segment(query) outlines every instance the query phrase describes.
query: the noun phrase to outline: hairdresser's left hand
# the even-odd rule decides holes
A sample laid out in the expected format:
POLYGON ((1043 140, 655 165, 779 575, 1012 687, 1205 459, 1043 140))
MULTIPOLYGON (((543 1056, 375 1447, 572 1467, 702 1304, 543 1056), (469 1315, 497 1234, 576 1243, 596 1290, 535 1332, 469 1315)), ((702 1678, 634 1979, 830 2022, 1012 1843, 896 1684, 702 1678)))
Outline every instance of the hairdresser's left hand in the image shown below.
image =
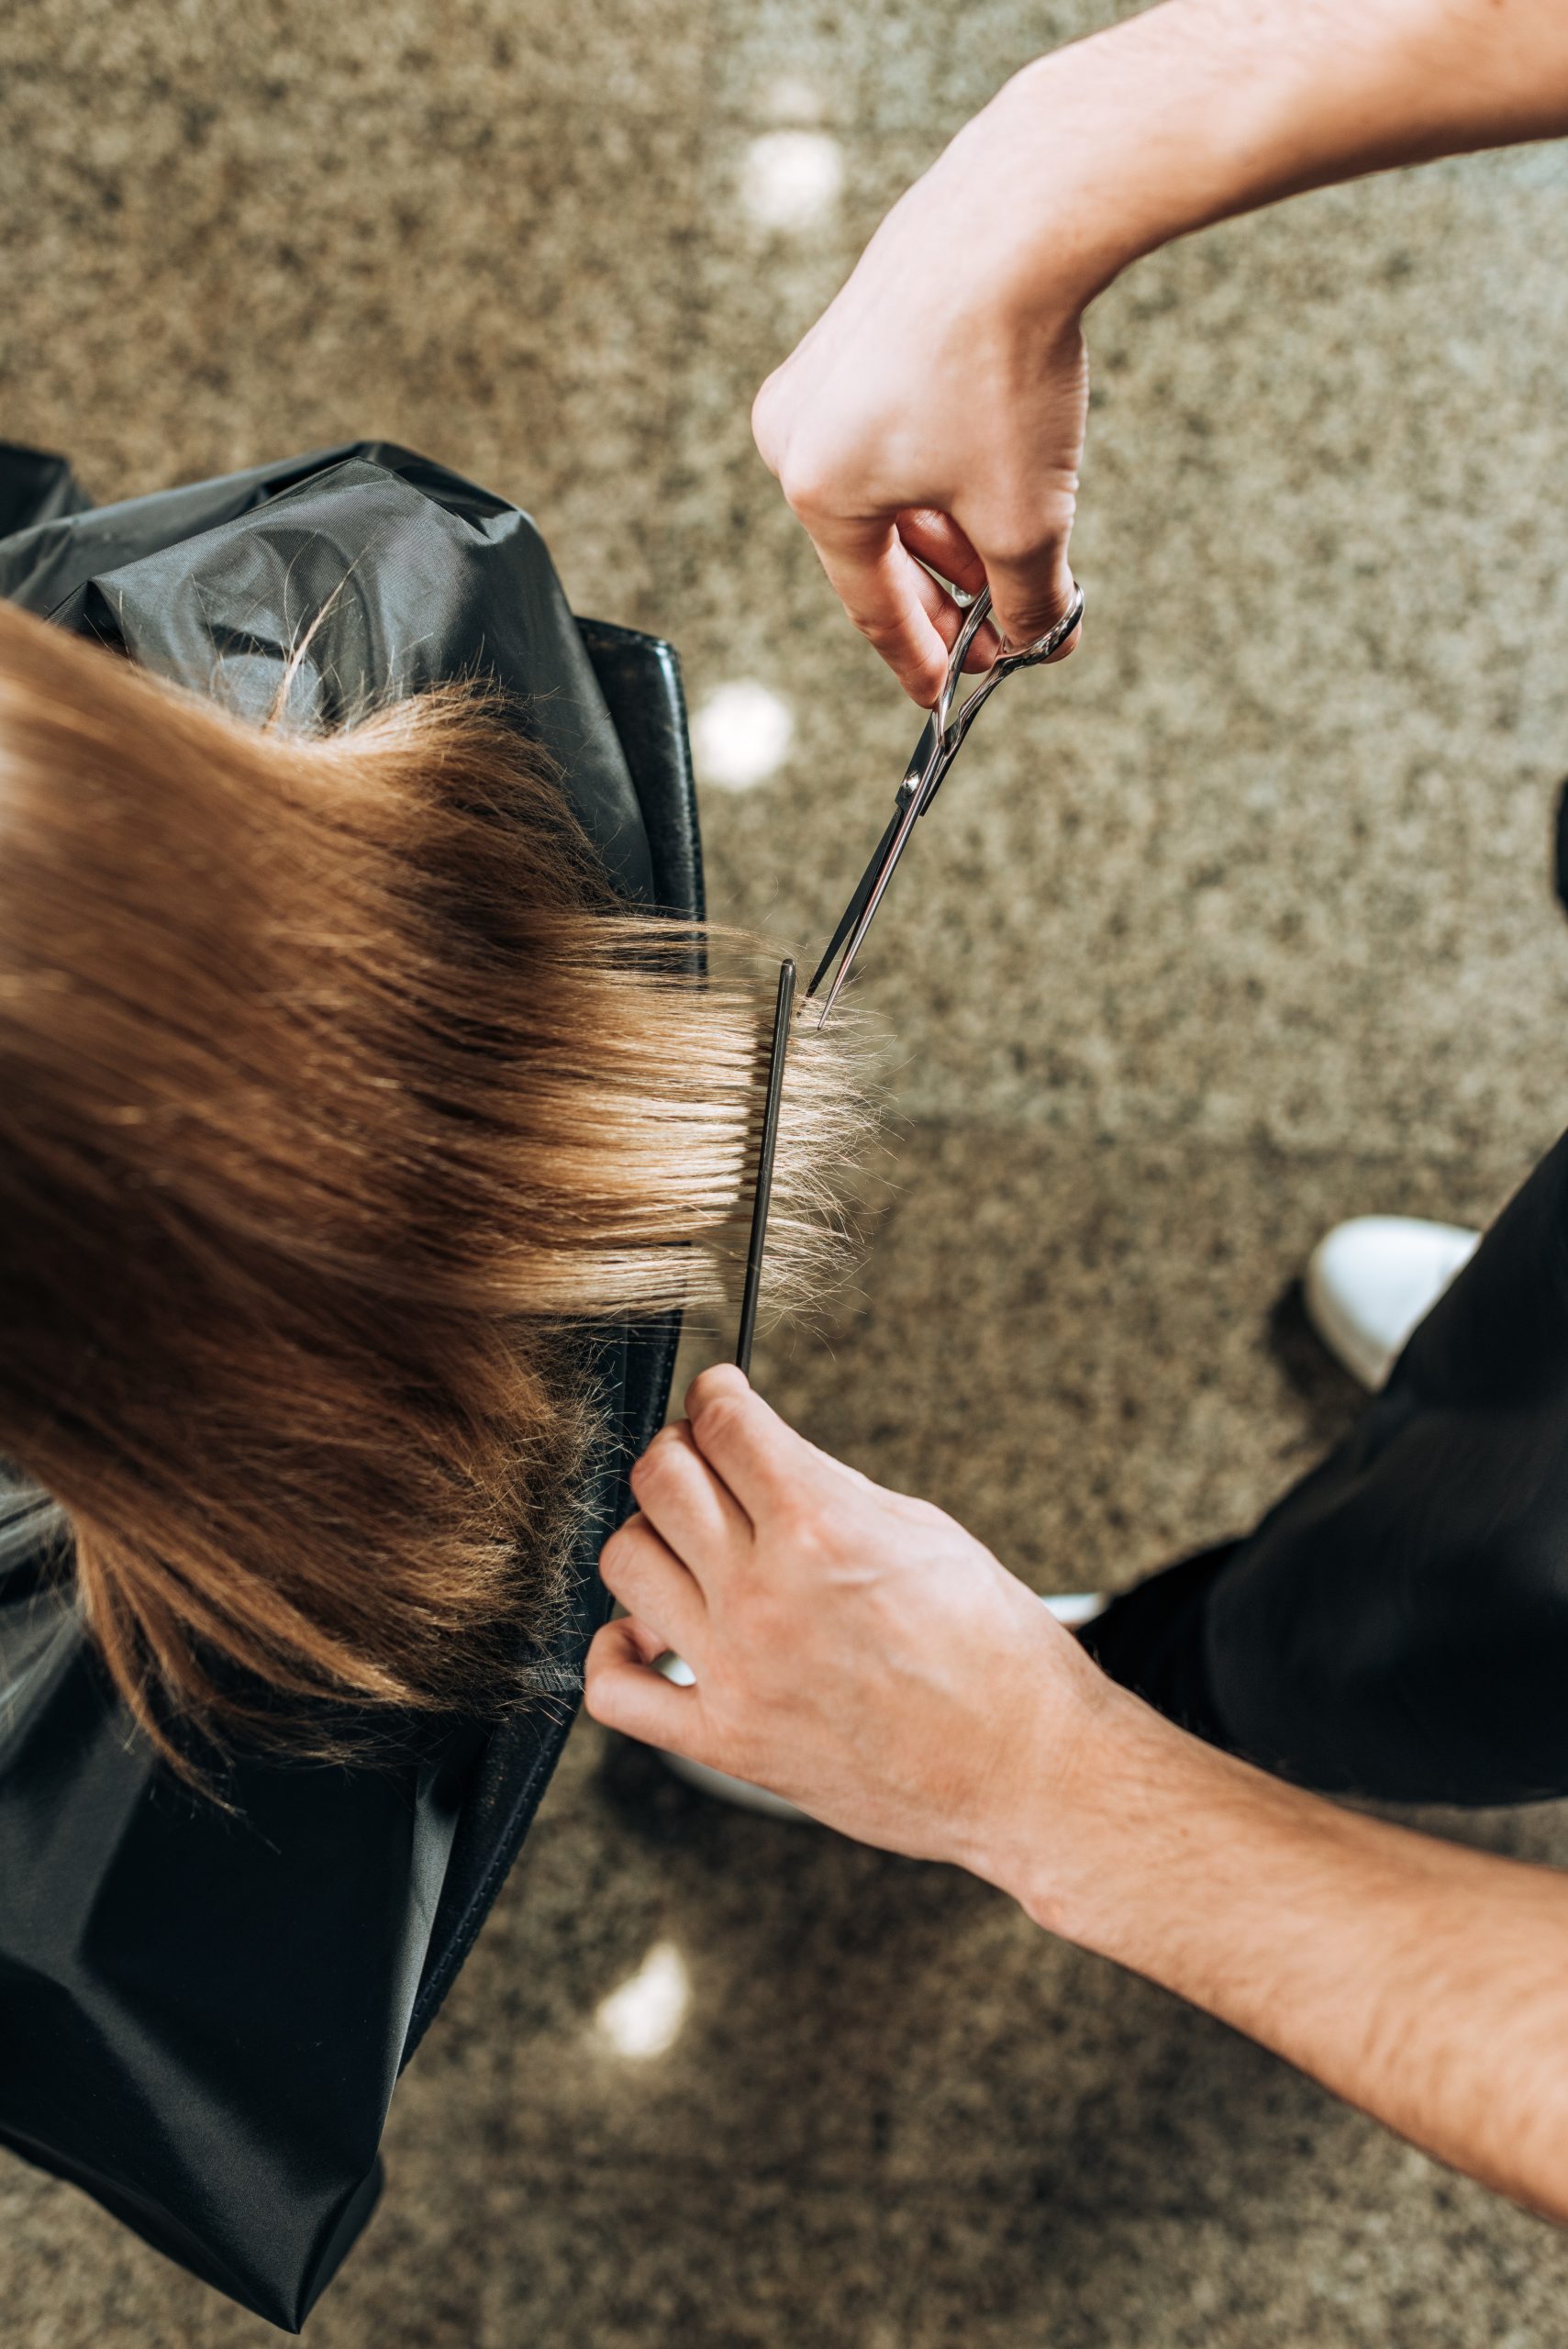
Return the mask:
POLYGON ((665 1429, 632 1471, 639 1510, 607 1542, 600 1564, 606 1585, 629 1611, 600 1631, 588 1657, 586 1706, 600 1722, 778 1792, 840 1831, 888 1849, 960 1863, 997 1881, 1028 1815, 1062 1801, 1090 1723, 1118 1695, 1035 1597, 961 1527, 932 1506, 886 1491, 816 1449, 788 1427, 732 1367, 704 1372, 687 1395, 688 1420, 665 1429), (676 1649, 695 1674, 695 1687, 675 1687, 653 1668, 664 1650, 676 1649))
POLYGON ((936 1509, 885 1492, 813 1449, 728 1368, 704 1374, 688 1394, 689 1424, 664 1431, 633 1472, 640 1512, 606 1545, 605 1577, 631 1612, 596 1635, 588 1664, 587 1704, 599 1720, 779 1792, 821 1819, 874 1844, 962 1865, 1013 1896, 1036 1922, 1158 1981, 1282 2054, 1429 2152, 1561 2221, 1568 2222, 1568 2058, 1562 2025, 1562 1961, 1568 1940, 1568 1881, 1562 1873, 1434 1842, 1286 1786, 1184 1733, 1104 1677, 1068 1632, 983 1548, 936 1509), (696 1685, 673 1687, 652 1668, 667 1646, 690 1662, 696 1685))

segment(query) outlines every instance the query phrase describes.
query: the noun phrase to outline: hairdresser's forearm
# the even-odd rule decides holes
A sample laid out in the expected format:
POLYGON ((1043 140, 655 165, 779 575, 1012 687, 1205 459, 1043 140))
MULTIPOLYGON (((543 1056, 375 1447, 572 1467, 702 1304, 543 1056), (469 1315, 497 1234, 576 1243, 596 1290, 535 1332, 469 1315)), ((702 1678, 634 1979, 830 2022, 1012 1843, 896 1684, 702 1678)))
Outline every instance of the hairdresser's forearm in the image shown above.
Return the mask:
POLYGON ((1310 187, 1440 155, 1540 138, 1568 129, 1568 10, 1560 0, 1165 0, 1165 4, 1040 60, 1016 77, 963 135, 985 153, 996 220, 1033 247, 1043 296, 1059 301, 1065 270, 1086 298, 1139 255, 1191 230, 1310 187))
POLYGON ((1444 2160, 1560 2219, 1568 2211, 1568 1878, 1432 1842, 1283 1786, 1182 1733, 1099 1672, 1078 1643, 985 1548, 934 1508, 881 1489, 807 1444, 728 1365, 694 1382, 687 1422, 667 1429, 632 1472, 639 1512, 606 1544, 600 1567, 628 1616, 599 1632, 588 1661, 587 1703, 605 1723, 775 1791, 866 1842, 966 1866, 1011 1893, 1043 1925, 1151 1976, 1257 2038, 1444 2160), (673 1686, 655 1661, 673 1647, 691 1664, 693 1685, 673 1686))
POLYGON ((1074 1765, 1071 1818, 1031 1816, 1027 1796, 998 1814, 987 1872, 1014 1893, 1039 1922, 1151 1977, 1257 2039, 1444 2161, 1553 2218, 1568 2221, 1568 1880, 1555 1873, 1463 1849, 1362 1817, 1273 1780, 1185 1736, 1134 1700, 1110 1691, 1074 1765))

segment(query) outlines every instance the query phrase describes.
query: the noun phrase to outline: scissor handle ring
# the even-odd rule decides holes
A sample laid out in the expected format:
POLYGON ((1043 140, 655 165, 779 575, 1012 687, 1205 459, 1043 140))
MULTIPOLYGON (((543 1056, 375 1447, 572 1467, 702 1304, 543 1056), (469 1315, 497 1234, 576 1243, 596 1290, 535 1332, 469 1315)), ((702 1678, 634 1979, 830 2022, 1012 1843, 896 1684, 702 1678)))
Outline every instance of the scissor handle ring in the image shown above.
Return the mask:
POLYGON ((1042 635, 1017 651, 1005 647, 995 666, 1006 662, 1011 666, 1029 665, 1048 659, 1058 651, 1080 625, 1084 617, 1084 600, 1083 590, 1073 579, 1069 607, 1062 617, 1042 635))
MULTIPOLYGON (((1082 622, 1084 607, 1084 592, 1074 579, 1068 609, 1051 628, 1027 645, 1016 650, 1005 646, 983 674, 960 716, 973 710, 1001 679, 1017 669, 1048 661, 1071 636, 1082 622)), ((988 585, 974 596, 951 654, 942 690, 932 714, 937 729, 939 747, 945 747, 953 702, 967 654, 976 634, 991 615, 992 600, 988 585)))

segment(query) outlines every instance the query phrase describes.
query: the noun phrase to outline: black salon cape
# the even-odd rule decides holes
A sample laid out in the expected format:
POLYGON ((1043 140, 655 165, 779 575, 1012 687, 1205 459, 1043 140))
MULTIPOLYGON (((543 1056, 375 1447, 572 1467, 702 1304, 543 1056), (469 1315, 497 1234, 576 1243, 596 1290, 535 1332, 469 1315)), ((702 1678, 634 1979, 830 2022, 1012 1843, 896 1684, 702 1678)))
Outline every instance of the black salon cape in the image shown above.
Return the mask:
MULTIPOLYGON (((562 1693, 489 1731, 455 1730, 420 1764, 350 1771, 242 1759, 232 1780, 232 1816, 179 1788, 128 1729, 62 1594, 28 1561, 0 1572, 0 2143, 84 2188, 149 2241, 247 2307, 295 2332, 369 2214, 379 2185, 378 2143, 395 2081, 449 1988, 526 1833, 573 1716, 586 1644, 607 1609, 595 1558, 627 1508, 625 1471, 663 1418, 676 1332, 668 1320, 595 1347, 609 1431, 595 1464, 571 1620, 550 1656, 562 1693)), ((526 515, 397 447, 363 443, 92 511, 60 460, 0 447, 0 594, 166 675, 260 713, 274 701, 286 655, 314 632, 294 692, 327 719, 458 674, 497 678, 562 768, 576 810, 627 897, 691 916, 701 912, 701 875, 683 706, 673 653, 655 640, 573 618, 543 542, 526 515)))

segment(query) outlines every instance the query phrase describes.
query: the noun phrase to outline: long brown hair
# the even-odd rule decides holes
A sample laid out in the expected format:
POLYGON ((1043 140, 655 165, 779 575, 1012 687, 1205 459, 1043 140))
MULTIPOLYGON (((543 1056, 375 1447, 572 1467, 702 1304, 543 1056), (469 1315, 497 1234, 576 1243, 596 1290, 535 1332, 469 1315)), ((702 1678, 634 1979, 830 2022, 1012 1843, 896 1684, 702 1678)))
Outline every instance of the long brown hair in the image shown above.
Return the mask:
MULTIPOLYGON (((0 605, 0 1450, 61 1509, 85 1620, 126 1705, 166 1752, 177 1720, 340 1753, 346 1731, 322 1704, 428 1711, 507 1702, 560 1603, 573 1491, 594 1420, 573 1336, 589 1323, 717 1296, 737 1246, 760 1106, 767 992, 735 952, 695 929, 620 907, 549 770, 498 708, 458 690, 401 702, 327 737, 254 724, 0 605)), ((811 1289, 833 1250, 833 1186, 862 1143, 864 1105, 841 1046, 803 1022, 791 1052, 769 1263, 775 1297, 811 1289)))

